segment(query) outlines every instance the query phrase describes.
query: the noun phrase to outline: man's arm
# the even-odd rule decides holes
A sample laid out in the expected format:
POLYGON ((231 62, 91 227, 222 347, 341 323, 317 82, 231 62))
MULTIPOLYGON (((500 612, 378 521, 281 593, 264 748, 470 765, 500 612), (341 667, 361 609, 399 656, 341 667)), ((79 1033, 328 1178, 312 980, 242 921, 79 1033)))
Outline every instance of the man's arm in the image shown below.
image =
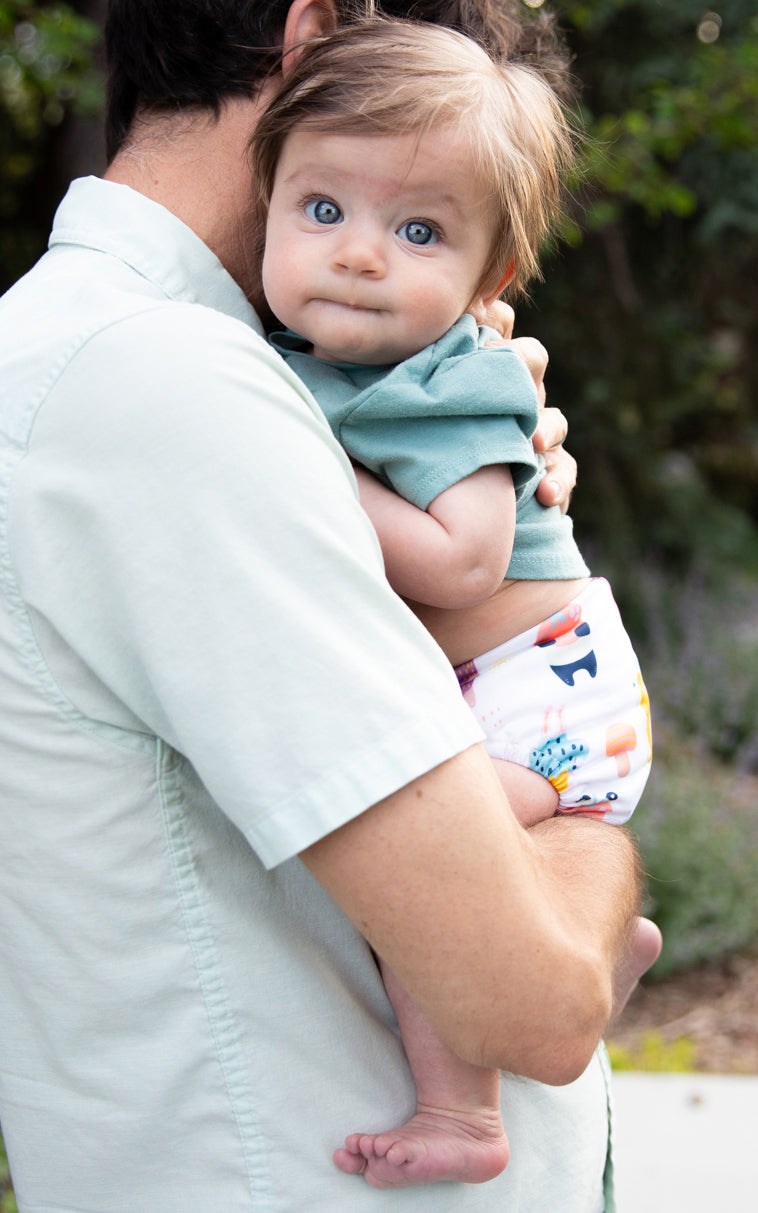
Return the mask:
POLYGON ((483 747, 476 746, 436 768, 302 852, 302 860, 392 969, 453 1050, 475 1064, 501 1068, 556 1085, 571 1081, 584 1071, 611 1015, 613 974, 639 911, 640 883, 637 853, 629 835, 586 819, 552 819, 526 832, 517 824, 483 747))

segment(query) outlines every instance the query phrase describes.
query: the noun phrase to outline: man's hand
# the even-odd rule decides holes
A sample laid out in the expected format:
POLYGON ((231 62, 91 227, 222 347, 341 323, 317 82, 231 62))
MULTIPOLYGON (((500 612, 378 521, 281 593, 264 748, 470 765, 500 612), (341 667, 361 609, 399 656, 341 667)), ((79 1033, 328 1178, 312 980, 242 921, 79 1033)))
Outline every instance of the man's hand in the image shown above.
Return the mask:
POLYGON ((536 491, 537 500, 544 506, 558 505, 563 513, 567 512, 577 477, 577 461, 562 448, 569 428, 565 416, 558 408, 545 406, 546 396, 544 379, 548 363, 548 354, 541 342, 529 337, 512 338, 515 315, 512 307, 501 300, 496 300, 490 305, 483 323, 501 333, 504 341, 509 342, 526 364, 536 384, 540 409, 540 419, 533 437, 533 445, 536 452, 542 454, 545 460, 545 474, 536 491))
POLYGON ((560 410, 552 407, 544 407, 541 412, 539 425, 533 436, 534 449, 543 455, 545 463, 545 473, 536 490, 537 500, 544 506, 558 505, 563 513, 567 512, 570 502, 570 498, 577 481, 577 462, 561 445, 567 434, 567 422, 560 410))
POLYGON ((478 315, 474 313, 478 324, 487 326, 500 333, 505 342, 511 340, 515 321, 515 312, 511 306, 500 299, 496 299, 489 306, 483 316, 478 315))

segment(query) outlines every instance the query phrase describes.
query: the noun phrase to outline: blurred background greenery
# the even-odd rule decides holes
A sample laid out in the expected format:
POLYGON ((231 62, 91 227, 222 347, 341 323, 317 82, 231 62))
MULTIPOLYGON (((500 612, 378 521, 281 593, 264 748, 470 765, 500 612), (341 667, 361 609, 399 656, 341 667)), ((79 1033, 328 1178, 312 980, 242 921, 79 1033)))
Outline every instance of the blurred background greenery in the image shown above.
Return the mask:
POLYGON ((594 571, 609 575, 641 656, 653 707, 657 757, 648 790, 634 820, 649 877, 649 909, 665 933, 664 953, 654 972, 660 976, 753 945, 758 939, 758 361, 758 7, 753 0, 724 0, 711 10, 700 0, 587 0, 555 4, 571 46, 588 144, 584 176, 566 239, 544 263, 545 280, 519 315, 520 328, 541 338, 550 351, 549 395, 569 416, 570 448, 580 462, 579 484, 572 507, 577 533, 594 571))
POLYGON ((97 23, 105 6, 97 0, 63 4, 50 3, 34 4, 18 0, 0 0, 0 294, 36 260, 45 247, 52 216, 71 176, 103 169, 103 155, 99 128, 103 94, 102 73, 100 69, 100 31, 97 23))
MULTIPOLYGON (((634 820, 649 876, 649 909, 662 927, 667 944, 656 970, 660 976, 755 944, 758 939, 758 364, 758 11, 755 0, 691 0, 556 0, 551 4, 570 44, 587 142, 583 172, 564 238, 544 259, 545 278, 519 313, 519 331, 537 335, 550 349, 549 396, 570 418, 570 448, 580 462, 580 479, 572 508, 577 534, 595 572, 609 575, 641 655, 653 704, 658 753, 648 792, 634 820)), ((53 212, 71 176, 102 171, 101 0, 37 4, 0 0, 0 291, 6 289, 43 251, 53 212)), ((541 0, 522 0, 526 8, 539 9, 541 0)))

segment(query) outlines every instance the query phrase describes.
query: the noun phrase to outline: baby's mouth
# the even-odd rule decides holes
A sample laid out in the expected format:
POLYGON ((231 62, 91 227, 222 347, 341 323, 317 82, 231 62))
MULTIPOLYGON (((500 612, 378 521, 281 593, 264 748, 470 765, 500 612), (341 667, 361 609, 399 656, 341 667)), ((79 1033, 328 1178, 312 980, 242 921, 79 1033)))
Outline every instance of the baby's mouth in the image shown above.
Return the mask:
POLYGON ((373 303, 351 299, 325 298, 321 298, 320 302, 358 312, 367 312, 378 313, 384 310, 373 303))

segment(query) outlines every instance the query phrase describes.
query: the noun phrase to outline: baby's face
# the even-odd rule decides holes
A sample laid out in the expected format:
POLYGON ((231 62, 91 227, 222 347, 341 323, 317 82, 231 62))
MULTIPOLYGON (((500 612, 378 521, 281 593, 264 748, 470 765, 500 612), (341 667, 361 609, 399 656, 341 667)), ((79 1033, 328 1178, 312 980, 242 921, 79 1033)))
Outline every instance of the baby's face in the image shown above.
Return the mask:
POLYGON ((391 136, 336 135, 304 129, 294 131, 284 143, 270 204, 262 279, 269 304, 278 320, 313 344, 315 355, 328 360, 381 365, 401 361, 438 339, 461 315, 481 302, 475 295, 492 242, 492 228, 464 133, 442 127, 419 138, 414 134, 391 136))

